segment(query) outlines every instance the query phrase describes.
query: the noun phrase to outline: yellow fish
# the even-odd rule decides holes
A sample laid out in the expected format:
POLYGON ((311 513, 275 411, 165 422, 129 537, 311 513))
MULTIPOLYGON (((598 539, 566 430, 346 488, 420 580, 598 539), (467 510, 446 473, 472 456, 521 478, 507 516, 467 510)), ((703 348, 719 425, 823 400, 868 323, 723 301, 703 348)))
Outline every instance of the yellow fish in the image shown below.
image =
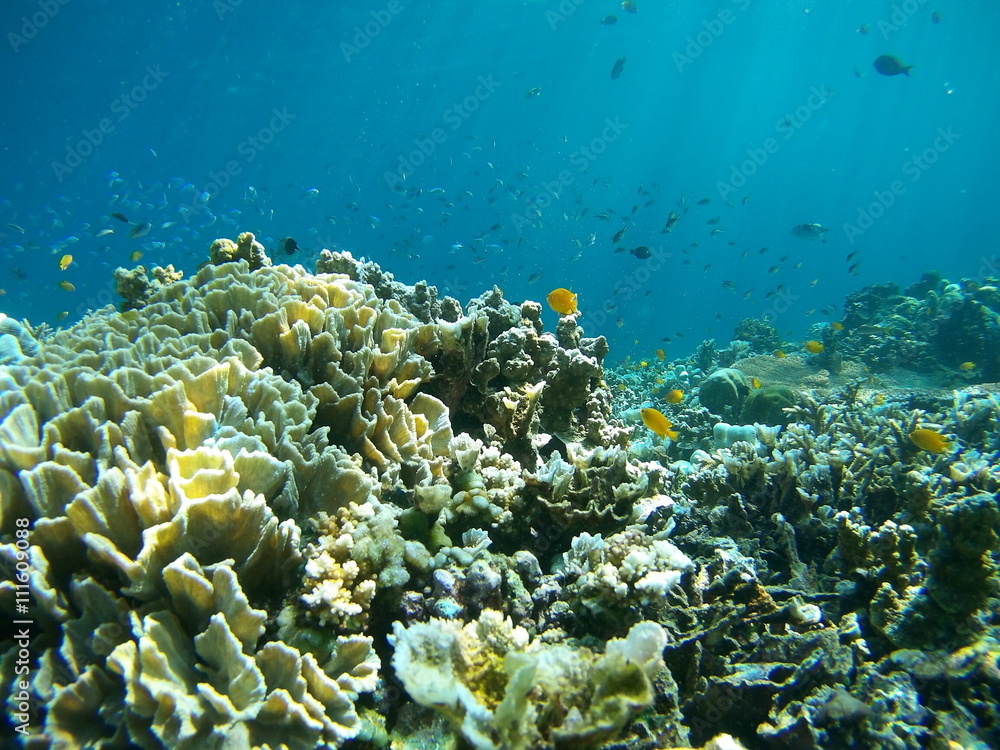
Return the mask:
POLYGON ((949 438, 934 430, 923 428, 919 428, 909 434, 910 440, 922 450, 938 454, 946 452, 950 449, 951 445, 949 438))
POLYGON ((68 281, 63 280, 58 283, 59 288, 66 291, 75 291, 75 286, 68 281))
POLYGON ((840 331, 844 330, 844 327, 842 323, 835 321, 831 323, 831 328, 836 331, 840 331))
POLYGON ((658 410, 651 408, 643 408, 641 411, 641 417, 644 425, 660 437, 667 437, 675 442, 678 436, 678 432, 671 429, 672 423, 658 410))
POLYGON ((57 318, 56 317, 57 322, 60 322, 66 319, 69 315, 69 311, 62 311, 58 313, 57 318))
POLYGON ((667 393, 664 397, 667 403, 671 404, 675 404, 680 403, 683 399, 683 391, 680 389, 673 389, 667 393))
POLYGON ((655 351, 655 355, 660 362, 661 360, 661 362, 665 360, 665 353, 663 349, 658 349, 656 350, 655 351))
POLYGON ((813 354, 817 354, 822 352, 825 350, 825 346, 820 342, 815 340, 811 340, 804 343, 804 348, 809 352, 813 354))
POLYGON ((558 288, 547 294, 547 301, 551 309, 562 315, 570 315, 578 312, 577 303, 577 295, 569 290, 564 288, 558 288))
POLYGON ((72 264, 73 260, 73 256, 70 254, 65 254, 60 258, 59 263, 59 268, 64 271, 72 264))
POLYGON ((756 377, 751 377, 751 385, 753 389, 760 389, 762 386, 762 382, 756 377))
POLYGON ((143 257, 143 253, 139 250, 134 250, 130 255, 130 261, 135 262, 139 260, 143 257))
POLYGON ((959 369, 967 372, 973 370, 976 366, 974 362, 968 361, 960 364, 959 369))
POLYGON ((785 352, 784 351, 779 349, 774 352, 774 356, 779 359, 783 359, 787 356, 785 352))

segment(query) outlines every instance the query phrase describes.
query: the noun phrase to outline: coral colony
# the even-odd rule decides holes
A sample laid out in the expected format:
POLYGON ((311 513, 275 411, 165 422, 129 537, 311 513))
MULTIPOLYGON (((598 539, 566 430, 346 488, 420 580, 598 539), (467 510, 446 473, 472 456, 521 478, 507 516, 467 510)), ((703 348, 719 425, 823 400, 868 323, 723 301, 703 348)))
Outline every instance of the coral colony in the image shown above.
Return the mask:
POLYGON ((1000 403, 983 382, 1000 379, 1000 294, 992 280, 954 284, 929 274, 911 288, 869 287, 848 298, 843 323, 815 327, 807 346, 788 344, 764 321, 746 321, 726 349, 707 341, 687 360, 605 364, 606 341, 585 337, 567 297, 555 333, 544 330, 540 303, 511 304, 496 287, 464 306, 424 283, 406 287, 373 263, 324 250, 316 272, 272 263, 252 234, 213 243, 209 261, 188 280, 170 267, 117 272, 121 311, 105 307, 59 333, 0 320, 0 480, 4 610, 13 624, 0 665, 8 714, 5 735, 37 748, 419 747, 526 748, 578 747, 699 748, 983 747, 1000 745, 997 594, 1000 403), (913 387, 887 386, 879 376, 911 372, 913 387))

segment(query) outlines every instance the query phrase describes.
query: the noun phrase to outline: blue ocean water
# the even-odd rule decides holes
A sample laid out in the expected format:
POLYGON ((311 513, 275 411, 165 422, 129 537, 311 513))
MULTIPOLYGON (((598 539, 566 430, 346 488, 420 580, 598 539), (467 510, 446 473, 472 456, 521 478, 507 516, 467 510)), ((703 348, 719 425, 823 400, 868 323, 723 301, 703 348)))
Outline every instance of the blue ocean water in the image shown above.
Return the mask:
POLYGON ((845 294, 872 283, 910 284, 931 268, 952 279, 997 275, 996 184, 1000 75, 990 54, 1000 29, 1000 7, 993 3, 731 1, 668 3, 637 0, 634 14, 618 3, 599 0, 484 3, 271 4, 253 0, 129 5, 72 0, 5 3, 0 15, 3 108, 0 125, 0 312, 35 322, 71 324, 87 310, 115 302, 113 268, 170 263, 191 275, 213 239, 252 230, 277 260, 311 266, 321 248, 340 248, 376 261, 409 284, 423 278, 464 302, 496 283, 510 300, 541 300, 556 286, 578 292, 586 333, 608 335, 614 360, 666 346, 669 357, 682 356, 706 336, 727 340, 741 318, 768 316, 784 332, 801 335, 811 323, 836 319, 845 294), (913 66, 910 75, 881 76, 872 65, 883 54, 913 66), (822 224, 824 242, 792 236, 792 226, 822 224), (277 246, 281 238, 294 237, 301 249, 287 256, 277 246), (662 232, 673 211, 678 217, 670 232, 662 232))

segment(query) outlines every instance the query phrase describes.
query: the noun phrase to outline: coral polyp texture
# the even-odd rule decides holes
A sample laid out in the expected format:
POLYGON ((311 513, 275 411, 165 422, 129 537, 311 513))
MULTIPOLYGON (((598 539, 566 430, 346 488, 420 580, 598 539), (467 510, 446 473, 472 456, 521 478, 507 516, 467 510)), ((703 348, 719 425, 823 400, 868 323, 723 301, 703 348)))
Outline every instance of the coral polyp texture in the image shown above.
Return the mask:
POLYGON ((230 748, 451 747, 830 748, 986 747, 1000 744, 997 671, 1000 408, 995 389, 960 369, 927 365, 952 335, 995 336, 997 287, 927 278, 907 290, 871 288, 851 298, 843 330, 816 332, 823 351, 779 356, 780 336, 764 322, 745 322, 727 349, 706 341, 689 359, 606 369, 607 341, 585 336, 574 313, 546 332, 538 302, 511 303, 496 286, 464 305, 423 282, 410 286, 347 253, 323 251, 315 272, 272 263, 252 233, 212 243, 209 262, 187 279, 171 268, 116 273, 123 308, 93 311, 71 328, 45 335, 11 319, 0 319, 0 605, 11 623, 30 621, 29 636, 8 628, 0 668, 6 713, 2 742, 37 747, 230 748), (946 380, 951 389, 881 386, 873 376, 905 365, 946 380), (935 325, 913 330, 896 349, 876 346, 879 332, 922 309, 935 325), (642 408, 660 408, 679 433, 676 440, 657 437, 640 422, 642 408))

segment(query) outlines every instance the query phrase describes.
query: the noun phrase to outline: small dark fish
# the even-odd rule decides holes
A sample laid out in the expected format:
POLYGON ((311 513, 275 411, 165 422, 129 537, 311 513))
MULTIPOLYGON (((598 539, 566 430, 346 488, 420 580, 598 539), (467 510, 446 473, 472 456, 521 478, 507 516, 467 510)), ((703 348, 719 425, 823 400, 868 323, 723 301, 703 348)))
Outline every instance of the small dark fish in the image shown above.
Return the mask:
POLYGON ((618 79, 623 71, 624 65, 626 61, 626 56, 621 58, 617 59, 615 63, 611 72, 611 79, 618 79))
POLYGON ((152 225, 148 222, 140 222, 133 227, 129 234, 129 238, 139 238, 144 236, 149 233, 152 225))
POLYGON ((934 24, 938 24, 942 21, 942 16, 940 12, 936 11, 931 14, 931 19, 934 24))
POLYGON ((533 87, 526 93, 524 98, 529 98, 537 96, 541 93, 541 87, 533 87))
POLYGON ((601 25, 607 26, 614 25, 618 20, 616 16, 612 14, 609 14, 600 21, 601 25))
POLYGON ((710 198, 704 198, 700 200, 699 200, 696 205, 706 205, 712 202, 710 198))
POLYGON ((638 246, 630 250, 630 253, 639 259, 646 259, 651 257, 652 253, 649 247, 643 246, 638 246))
POLYGON ((906 66, 896 57, 889 55, 882 55, 875 59, 873 64, 877 72, 886 76, 895 76, 900 74, 904 74, 909 77, 909 72, 913 66, 906 66))
POLYGON ((627 249, 623 246, 619 246, 615 248, 614 253, 617 254, 625 251, 627 249))
POLYGON ((869 32, 869 27, 867 24, 863 24, 857 29, 857 33, 863 35, 867 35, 869 32))
POLYGON ((625 226, 614 235, 612 239, 613 243, 617 244, 622 238, 628 227, 625 226))
POLYGON ((292 255, 299 247, 295 239, 289 237, 279 239, 279 245, 286 255, 292 255))
POLYGON ((111 212, 110 216, 124 223, 130 223, 126 216, 121 213, 117 212, 111 212))
POLYGON ((12 223, 8 223, 8 227, 13 230, 22 234, 25 234, 25 230, 20 226, 12 223))
POLYGON ((530 275, 527 282, 529 284, 533 284, 539 281, 543 274, 542 272, 538 272, 530 275))

